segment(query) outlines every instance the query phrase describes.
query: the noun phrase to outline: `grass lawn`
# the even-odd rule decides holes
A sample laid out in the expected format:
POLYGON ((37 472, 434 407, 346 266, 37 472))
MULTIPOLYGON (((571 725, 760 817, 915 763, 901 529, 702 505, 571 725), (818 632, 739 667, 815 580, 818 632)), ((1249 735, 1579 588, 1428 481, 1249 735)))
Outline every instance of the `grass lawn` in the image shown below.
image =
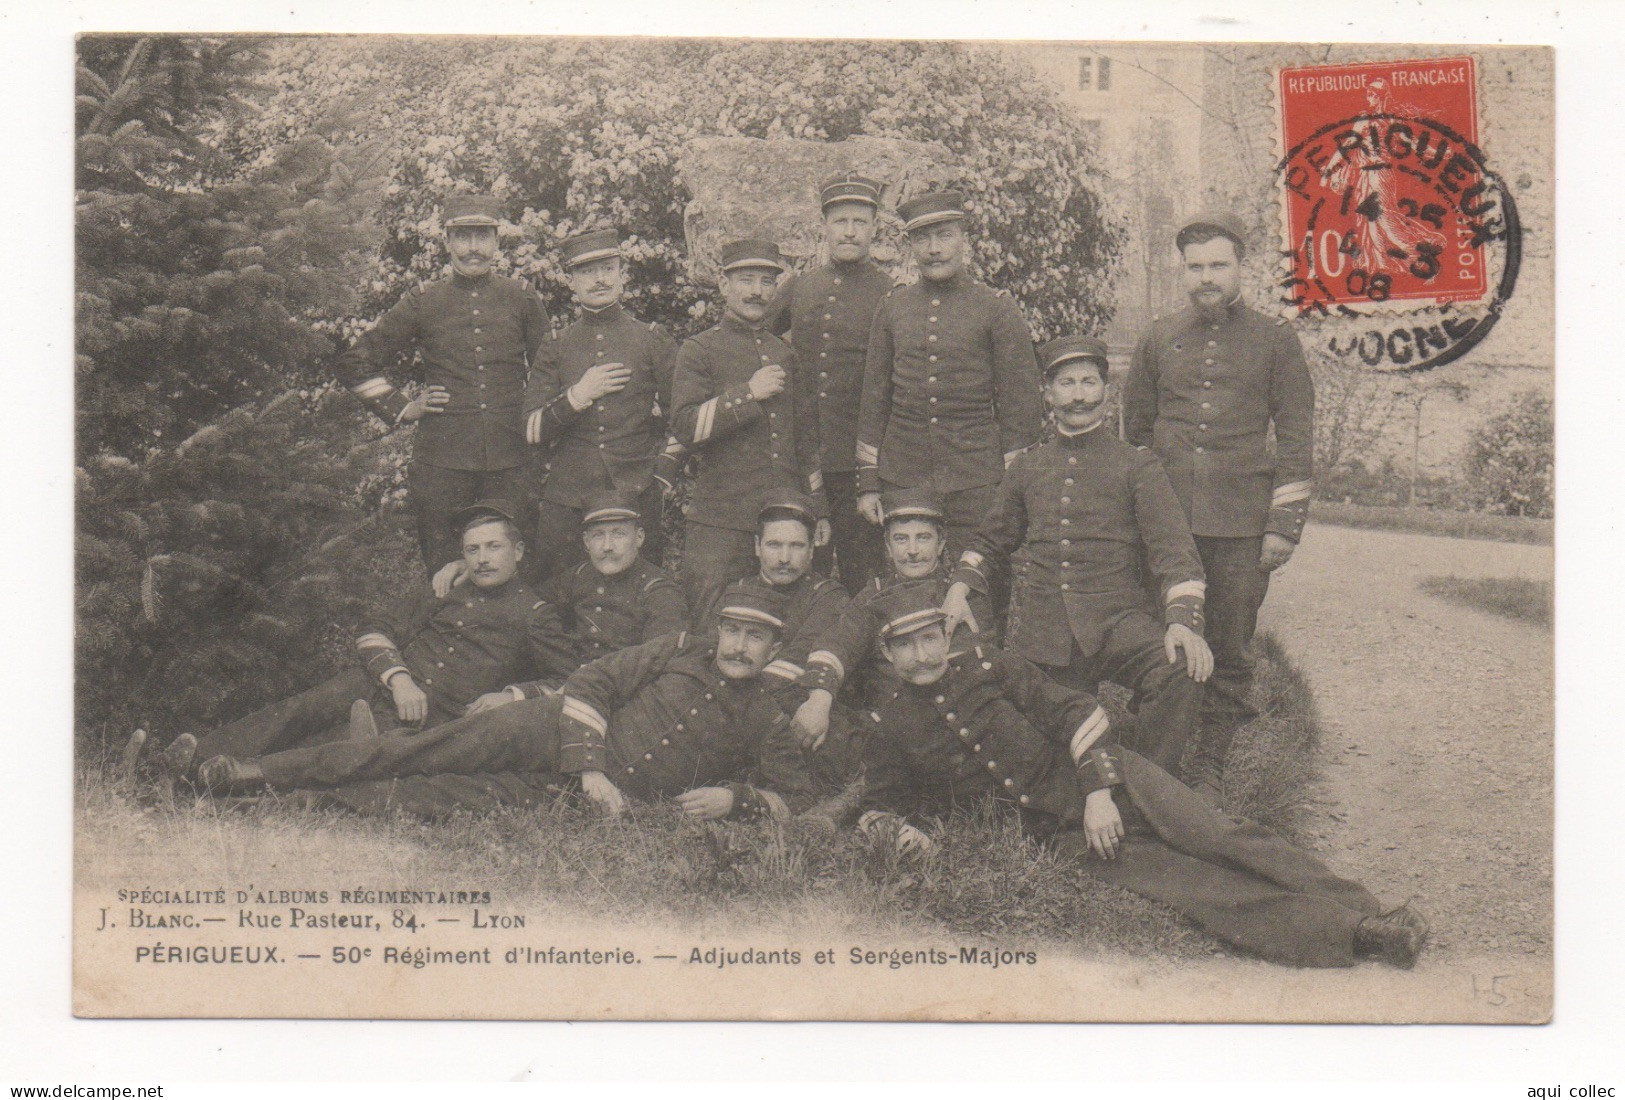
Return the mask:
POLYGON ((1453 576, 1432 576, 1420 582, 1424 592, 1453 602, 1512 619, 1550 628, 1553 622, 1553 585, 1551 581, 1522 578, 1465 578, 1453 576))
POLYGON ((1384 529, 1459 538, 1546 545, 1552 545, 1554 524, 1552 520, 1440 509, 1366 505, 1316 500, 1311 506, 1311 518, 1314 522, 1347 527, 1384 529))
MULTIPOLYGON (((83 767, 78 789, 77 880, 83 888, 139 883, 226 882, 272 885, 296 878, 301 887, 335 889, 456 883, 486 889, 505 903, 522 904, 539 918, 757 929, 768 932, 816 930, 875 936, 953 935, 955 942, 1058 943, 1081 953, 1155 955, 1178 961, 1223 950, 1172 910, 1091 879, 1021 834, 1013 816, 991 807, 944 823, 928 857, 899 857, 890 847, 800 821, 781 824, 695 823, 668 806, 643 806, 619 821, 602 819, 570 799, 544 807, 427 824, 403 817, 363 818, 307 808, 273 796, 237 809, 210 799, 122 792, 108 765, 83 767)), ((1310 690, 1270 637, 1262 637, 1257 700, 1264 715, 1238 738, 1227 780, 1228 809, 1292 835, 1313 769, 1316 724, 1310 690)))

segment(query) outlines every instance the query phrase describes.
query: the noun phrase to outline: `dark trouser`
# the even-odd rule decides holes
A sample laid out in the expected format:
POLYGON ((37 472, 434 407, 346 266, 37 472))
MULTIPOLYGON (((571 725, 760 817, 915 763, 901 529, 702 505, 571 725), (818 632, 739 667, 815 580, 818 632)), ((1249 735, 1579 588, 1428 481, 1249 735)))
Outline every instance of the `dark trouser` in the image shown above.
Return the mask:
POLYGON ((408 484, 418 521, 418 534, 421 555, 430 576, 447 563, 461 557, 460 534, 450 529, 451 517, 458 510, 483 499, 498 498, 509 501, 517 510, 516 518, 521 534, 529 547, 534 541, 534 499, 530 472, 523 466, 488 471, 452 469, 414 460, 409 467, 408 484))
MULTIPOLYGON (((539 502, 536 540, 537 564, 527 575, 542 579, 586 560, 580 524, 585 509, 566 506, 544 499, 539 502)), ((663 501, 661 483, 652 480, 649 486, 641 493, 639 506, 646 538, 639 554, 646 560, 657 565, 662 562, 664 547, 662 520, 663 501)))
POLYGON ((1144 612, 1130 612, 1120 617, 1107 631, 1101 648, 1091 656, 1082 655, 1074 642, 1071 663, 1068 667, 1043 666, 1054 681, 1097 694, 1099 683, 1105 679, 1132 691, 1131 707, 1137 715, 1135 735, 1126 745, 1178 779, 1182 774, 1182 761, 1189 741, 1197 726, 1203 699, 1203 686, 1189 677, 1183 653, 1170 665, 1164 649, 1164 629, 1144 612))
POLYGON ((716 599, 729 584, 758 573, 760 569, 756 555, 754 531, 738 531, 690 522, 685 525, 681 566, 681 580, 695 623, 703 622, 716 599))
POLYGON ((277 788, 335 787, 360 781, 386 780, 401 776, 557 771, 560 750, 559 731, 562 696, 555 695, 511 703, 479 714, 463 717, 419 733, 340 741, 291 749, 259 758, 268 784, 277 788))
POLYGON ((440 820, 459 812, 481 814, 507 809, 520 809, 543 805, 572 784, 573 777, 547 772, 504 772, 467 775, 446 774, 409 776, 388 780, 360 781, 321 791, 306 792, 311 804, 320 808, 339 808, 368 816, 396 812, 430 821, 440 820))
MULTIPOLYGON (((218 755, 252 758, 303 744, 331 741, 346 736, 350 709, 355 699, 369 700, 378 727, 384 731, 400 726, 391 697, 365 669, 355 668, 340 673, 319 685, 270 705, 243 718, 200 736, 194 759, 201 762, 218 755)), ((432 726, 453 717, 431 704, 430 713, 424 724, 432 726)))
POLYGON ((1263 536, 1236 538, 1196 536, 1195 541, 1206 575, 1205 636, 1213 652, 1215 666, 1204 695, 1198 743, 1192 773, 1217 782, 1237 730, 1258 715, 1250 700, 1254 669, 1251 642, 1256 629, 1259 610, 1267 594, 1270 574, 1258 566, 1263 536))
POLYGON ((1361 885, 1334 875, 1320 860, 1260 826, 1225 816, 1161 769, 1131 751, 1124 751, 1122 767, 1127 798, 1116 796, 1127 834, 1114 861, 1093 856, 1082 830, 1065 832, 1056 839, 1057 851, 1079 861, 1091 876, 1174 907, 1221 939, 1274 962, 1307 967, 1351 966, 1354 962, 1354 932, 1361 920, 1382 912, 1379 900, 1361 885))
POLYGON ((880 530, 857 511, 857 474, 853 471, 825 471, 823 477, 831 524, 831 542, 814 553, 813 570, 827 576, 837 576, 850 594, 856 595, 868 581, 881 574, 886 568, 880 530))

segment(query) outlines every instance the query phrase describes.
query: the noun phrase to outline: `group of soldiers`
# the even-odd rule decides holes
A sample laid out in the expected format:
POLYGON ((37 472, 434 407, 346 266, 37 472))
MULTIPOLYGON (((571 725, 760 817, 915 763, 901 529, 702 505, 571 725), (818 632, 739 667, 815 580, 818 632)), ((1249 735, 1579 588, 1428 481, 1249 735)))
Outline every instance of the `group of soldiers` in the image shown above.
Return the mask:
POLYGON ((1336 967, 1369 956, 1411 966, 1428 926, 1411 906, 1392 909, 1276 835, 1219 810, 1229 740, 1251 716, 1249 645, 1271 573, 1292 555, 1310 499, 1312 384, 1293 331, 1241 304, 1242 226, 1229 214, 1198 215, 1176 235, 1191 307, 1154 323, 1138 346, 1124 390, 1122 432, 1112 414, 1106 345, 1081 333, 1035 347, 1017 304, 970 276, 965 196, 940 190, 898 204, 918 282, 898 287, 870 256, 882 185, 844 172, 820 188, 827 263, 792 278, 775 242, 746 238, 720 249, 721 321, 682 343, 626 312, 623 244, 611 229, 566 239, 559 256, 581 314, 555 333, 532 287, 494 273, 501 211, 488 196, 457 195, 443 208, 451 274, 409 292, 341 357, 341 380, 387 422, 417 424, 409 483, 428 582, 402 606, 360 625, 355 666, 323 684, 201 737, 182 733, 162 753, 168 772, 211 793, 298 792, 314 804, 425 815, 535 804, 570 788, 607 812, 664 798, 698 819, 808 817, 914 851, 930 850, 944 814, 990 796, 1009 805, 1029 830, 1103 879, 1173 905, 1225 940, 1284 964, 1336 967), (662 568, 663 508, 686 465, 692 467, 676 576, 662 568), (1095 697, 1103 680, 1128 689, 1132 718, 1120 732, 1095 697), (420 355, 427 385, 410 399, 389 377, 403 356, 420 355))

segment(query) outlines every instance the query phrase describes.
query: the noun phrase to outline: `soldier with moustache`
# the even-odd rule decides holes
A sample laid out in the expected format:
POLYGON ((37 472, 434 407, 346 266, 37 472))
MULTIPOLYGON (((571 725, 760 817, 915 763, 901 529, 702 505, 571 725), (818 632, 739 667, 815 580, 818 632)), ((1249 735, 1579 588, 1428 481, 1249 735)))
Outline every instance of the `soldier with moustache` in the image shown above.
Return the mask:
POLYGON ((1008 462, 1038 439, 1041 419, 1037 371, 1029 327, 1011 298, 971 278, 964 195, 956 191, 941 191, 912 198, 899 206, 920 281, 891 291, 877 311, 867 350, 856 447, 861 510, 873 525, 882 524, 881 491, 898 488, 933 488, 943 499, 949 548, 957 550, 980 523, 1008 462))
POLYGON ((1178 500, 1158 459, 1123 442, 1110 430, 1107 349, 1099 339, 1073 335, 1047 343, 1040 353, 1045 366, 1044 398, 1054 417, 1055 437, 1018 456, 1004 476, 995 502, 959 564, 944 607, 952 623, 968 614, 967 594, 988 589, 989 563, 1012 574, 1010 603, 1005 624, 1006 648, 1043 667, 1052 678, 1095 692, 1103 679, 1128 687, 1138 719, 1135 748, 1161 768, 1177 777, 1200 712, 1202 685, 1212 671, 1212 656, 1202 636, 1204 575, 1178 500), (1142 554, 1158 586, 1157 618, 1148 611, 1140 567, 1142 554))
POLYGON ((1237 729, 1257 715, 1250 698, 1254 666, 1250 645, 1272 572, 1287 564, 1302 534, 1312 489, 1314 387, 1297 337, 1285 321, 1267 317, 1242 303, 1240 263, 1245 253, 1245 231, 1235 215, 1213 212, 1188 219, 1175 236, 1191 307, 1155 321, 1138 344, 1125 390, 1125 433, 1129 443, 1150 449, 1161 459, 1188 519, 1206 576, 1206 633, 1216 662, 1205 692, 1192 782, 1212 799, 1220 794, 1224 762, 1237 729))
POLYGON ((779 649, 784 599, 769 589, 733 587, 724 594, 716 628, 708 637, 679 632, 608 656, 573 672, 558 693, 475 713, 422 734, 352 739, 245 759, 220 756, 204 763, 199 775, 214 793, 307 790, 321 792, 319 801, 371 813, 394 807, 423 816, 439 816, 462 804, 470 808, 533 803, 555 784, 573 785, 607 813, 621 813, 628 798, 641 802, 670 798, 687 814, 698 819, 785 817, 806 803, 810 789, 802 752, 788 729, 789 722, 761 676, 779 649))
POLYGON ((876 530, 859 512, 855 452, 857 423, 853 414, 860 404, 868 339, 877 308, 894 283, 870 255, 882 184, 853 172, 843 172, 824 180, 820 187, 822 231, 830 262, 791 279, 779 290, 768 328, 790 339, 802 368, 815 381, 819 414, 820 461, 831 520, 831 541, 814 554, 814 568, 828 576, 837 567, 840 581, 854 596, 883 566, 876 530))
MULTIPOLYGON (((879 692, 891 690, 890 666, 878 657, 875 640, 881 625, 880 597, 896 585, 928 580, 938 593, 939 602, 946 598, 951 581, 951 564, 944 553, 945 514, 939 496, 930 489, 899 489, 883 494, 885 548, 890 566, 887 575, 873 579, 853 598, 834 625, 816 638, 800 682, 809 695, 797 712, 792 726, 804 744, 817 749, 824 741, 838 695, 855 707, 870 706, 879 692)), ((957 652, 994 639, 992 606, 982 593, 972 591, 966 598, 972 612, 957 623, 952 641, 957 652)))
POLYGON ((627 276, 619 236, 614 230, 599 230, 571 236, 561 246, 561 261, 581 315, 542 347, 526 394, 526 441, 548 450, 548 472, 540 493, 539 527, 541 559, 550 574, 580 562, 583 544, 577 534, 588 497, 611 490, 635 495, 643 522, 643 555, 660 563, 664 543, 660 520, 663 489, 671 486, 655 469, 666 438, 664 415, 669 406, 677 343, 660 325, 639 321, 622 304, 627 276))
POLYGON ((417 516, 420 553, 430 575, 458 557, 458 546, 448 524, 453 513, 481 499, 500 498, 516 505, 521 539, 534 546, 534 514, 523 419, 526 378, 552 328, 537 292, 524 282, 494 274, 501 213, 495 199, 482 195, 454 195, 444 205, 443 220, 452 271, 448 277, 412 288, 337 360, 338 379, 388 425, 417 424, 407 482, 417 516), (415 353, 422 359, 426 386, 421 396, 410 400, 388 378, 396 362, 415 353))
MULTIPOLYGON (((755 544, 758 572, 738 581, 740 587, 772 589, 786 600, 780 651, 763 673, 787 711, 793 711, 805 696, 797 684, 804 672, 808 654, 819 637, 832 628, 848 606, 849 596, 839 584, 813 570, 814 540, 818 525, 814 501, 794 490, 769 494, 758 513, 755 544)), ((713 607, 701 618, 700 629, 705 630, 715 625, 717 610, 713 607)))
POLYGON ((818 410, 813 390, 792 349, 764 326, 784 265, 776 243, 751 238, 728 243, 721 250, 720 290, 725 312, 719 324, 685 341, 679 351, 673 385, 672 445, 696 454, 698 463, 687 509, 681 571, 691 609, 709 608, 725 585, 756 570, 755 540, 760 503, 768 493, 790 490, 808 493, 818 518, 816 544, 828 541, 828 524, 819 459, 818 410))
POLYGON ((1218 938, 1274 962, 1301 967, 1347 967, 1369 956, 1406 969, 1414 965, 1428 933, 1427 921, 1408 904, 1386 912, 1370 890, 1336 875, 1315 857, 1254 823, 1227 817, 1152 762, 1117 743, 1105 712, 1090 694, 1059 685, 1020 656, 980 647, 952 656, 944 616, 929 581, 896 586, 882 596, 881 650, 898 674, 896 686, 868 715, 860 830, 885 836, 905 851, 930 848, 935 819, 992 799, 1018 813, 1024 829, 1096 878, 1174 907, 1218 938))

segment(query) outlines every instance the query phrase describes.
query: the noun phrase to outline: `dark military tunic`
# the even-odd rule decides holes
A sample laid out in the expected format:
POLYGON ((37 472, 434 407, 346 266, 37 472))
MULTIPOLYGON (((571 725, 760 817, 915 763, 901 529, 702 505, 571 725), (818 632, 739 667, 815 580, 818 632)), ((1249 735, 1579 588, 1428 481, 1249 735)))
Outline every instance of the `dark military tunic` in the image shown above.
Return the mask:
POLYGON ((854 470, 858 420, 853 414, 860 406, 868 341, 877 309, 893 286, 890 276, 871 260, 849 263, 830 263, 796 277, 780 292, 769 327, 781 335, 787 331, 802 368, 808 372, 818 400, 821 467, 826 474, 854 470))
MULTIPOLYGON (((714 643, 680 632, 620 652, 582 667, 567 680, 562 694, 516 702, 460 719, 419 734, 339 741, 265 756, 260 761, 268 782, 277 788, 346 787, 398 777, 491 776, 522 772, 545 779, 559 773, 602 771, 629 797, 651 800, 706 786, 726 785, 735 795, 730 816, 741 817, 799 808, 808 798, 809 784, 802 752, 789 730, 789 721, 759 678, 741 683, 727 679, 716 669, 714 643)), ((476 783, 480 799, 505 801, 502 784, 476 783)), ((451 795, 470 784, 452 781, 443 793, 451 795)), ((518 793, 522 798, 537 785, 527 781, 518 793)))
POLYGON ((1337 876, 1318 859, 1256 824, 1227 817, 1157 766, 1117 744, 1104 712, 1086 694, 1059 687, 1021 658, 984 651, 952 659, 948 673, 933 686, 902 685, 872 713, 865 751, 866 785, 860 826, 872 827, 898 815, 916 824, 989 797, 1016 807, 1026 830, 1053 843, 1060 857, 1077 862, 1091 876, 1177 908, 1217 937, 1273 961, 1298 966, 1349 966, 1355 962, 1355 932, 1362 919, 1382 912, 1380 902, 1363 886, 1337 876), (1126 829, 1115 859, 1105 861, 1091 852, 1082 826, 1087 795, 1108 788, 1126 829))
POLYGON ((1068 665, 1074 640, 1082 654, 1094 654, 1117 619, 1145 609, 1139 569, 1142 549, 1159 584, 1165 619, 1202 632, 1203 570, 1178 500, 1158 459, 1119 440, 1103 425, 1077 436, 1059 435, 1015 458, 1000 485, 996 501, 955 574, 975 591, 987 592, 987 559, 1010 563, 1012 596, 1004 633, 1007 648, 1047 665, 1068 665))
POLYGON ((530 444, 550 447, 549 474, 541 492, 541 499, 570 508, 581 508, 586 496, 611 489, 640 493, 648 486, 665 439, 664 410, 669 409, 676 342, 658 325, 642 323, 616 304, 599 311, 583 310, 579 318, 542 346, 526 394, 526 438, 530 444), (605 395, 579 411, 571 403, 566 393, 592 366, 619 362, 631 371, 631 379, 622 390, 605 395))
POLYGON ((855 456, 862 491, 880 491, 882 481, 904 487, 932 485, 942 493, 997 484, 1008 458, 1037 439, 1041 423, 1039 380, 1029 329, 1012 299, 962 274, 946 282, 923 281, 893 290, 877 311, 868 346, 855 456))
POLYGON ((424 361, 426 383, 443 386, 450 397, 442 412, 426 414, 418 423, 413 458, 435 466, 458 470, 500 470, 519 466, 527 460, 522 411, 527 372, 550 333, 550 323, 536 291, 521 281, 491 274, 473 279, 455 274, 411 289, 338 359, 339 380, 391 425, 398 422, 409 401, 387 378, 391 366, 415 349, 424 361))
POLYGON ((687 516, 691 523, 744 532, 754 530, 762 499, 771 490, 787 488, 809 493, 823 506, 822 477, 819 467, 818 409, 806 375, 790 347, 764 328, 754 328, 730 316, 712 328, 685 341, 678 354, 674 380, 672 433, 679 443, 700 456, 687 516), (783 392, 759 402, 749 393, 749 381, 760 367, 776 364, 784 368, 788 377, 783 392))
POLYGON ((1014 655, 978 647, 950 659, 950 672, 934 685, 919 686, 898 681, 868 716, 874 727, 865 745, 865 809, 901 813, 917 821, 990 796, 1053 819, 1043 831, 1082 821, 1084 794, 1120 782, 1120 755, 1105 712, 1090 695, 1056 685, 1034 665, 1014 655))
MULTIPOLYGON (((582 664, 687 627, 688 611, 680 588, 666 571, 639 558, 623 572, 612 577, 601 576, 588 562, 557 573, 541 586, 540 596, 559 609, 565 626, 577 646, 578 663, 582 664)), ((520 696, 533 697, 541 693, 543 683, 513 684, 520 696)))
POLYGON ((1155 321, 1137 346, 1123 397, 1128 442, 1156 450, 1189 517, 1191 530, 1197 536, 1254 537, 1270 531, 1295 541, 1301 536, 1312 488, 1313 386, 1298 338, 1290 326, 1235 302, 1220 321, 1210 321, 1191 308, 1155 321), (1267 442, 1272 424, 1276 441, 1273 455, 1267 442))
POLYGON ((482 589, 469 582, 455 587, 446 597, 438 598, 425 591, 388 612, 365 620, 358 631, 357 646, 367 671, 383 686, 396 671, 406 670, 429 697, 432 710, 447 716, 457 714, 481 695, 535 677, 562 679, 580 665, 574 646, 563 625, 558 608, 516 579, 495 590, 482 589))

